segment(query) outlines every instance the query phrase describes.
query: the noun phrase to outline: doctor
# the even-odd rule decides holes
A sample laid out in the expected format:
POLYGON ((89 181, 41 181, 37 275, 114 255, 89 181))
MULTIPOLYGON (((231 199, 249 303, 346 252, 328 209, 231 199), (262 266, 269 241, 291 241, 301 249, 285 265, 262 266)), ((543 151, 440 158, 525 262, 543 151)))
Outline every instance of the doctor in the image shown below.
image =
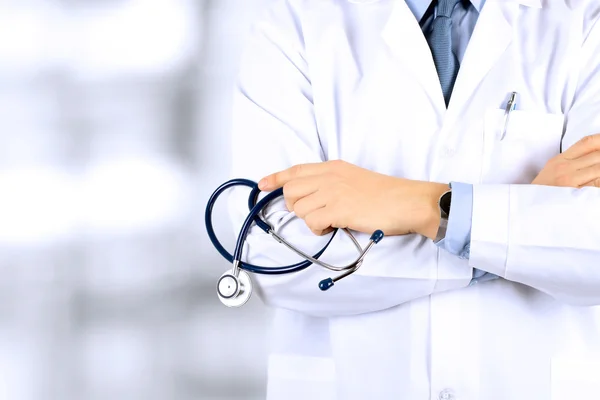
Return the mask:
MULTIPOLYGON (((249 38, 242 61, 233 117, 233 176, 260 179, 265 191, 284 186, 285 199, 269 208, 267 217, 293 242, 310 252, 319 248, 331 227, 348 227, 361 233, 357 238, 365 244, 371 231, 382 228, 387 234, 358 272, 324 293, 315 284, 329 274, 316 266, 291 276, 254 276, 263 301, 274 308, 268 376, 268 399, 327 400, 457 399, 472 400, 567 400, 600 398, 600 188, 600 62, 600 2, 595 0, 434 0, 276 0, 249 38), (516 110, 506 113, 511 93, 516 92, 516 110)), ((246 254, 251 263, 279 265, 296 261, 296 257, 258 229, 249 236, 246 254)), ((340 265, 353 257, 353 246, 340 236, 324 259, 340 265)), ((243 190, 232 193, 231 210, 236 226, 246 217, 246 194, 243 190)))

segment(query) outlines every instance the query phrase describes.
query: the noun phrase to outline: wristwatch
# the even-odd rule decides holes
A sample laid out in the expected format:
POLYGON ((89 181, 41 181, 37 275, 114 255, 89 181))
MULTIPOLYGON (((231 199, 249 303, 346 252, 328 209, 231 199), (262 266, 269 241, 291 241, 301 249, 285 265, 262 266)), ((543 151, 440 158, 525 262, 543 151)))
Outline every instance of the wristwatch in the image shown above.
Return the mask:
POLYGON ((446 237, 446 234, 451 206, 451 189, 450 189, 441 195, 438 204, 440 212, 440 222, 438 230, 434 243, 437 244, 446 237))

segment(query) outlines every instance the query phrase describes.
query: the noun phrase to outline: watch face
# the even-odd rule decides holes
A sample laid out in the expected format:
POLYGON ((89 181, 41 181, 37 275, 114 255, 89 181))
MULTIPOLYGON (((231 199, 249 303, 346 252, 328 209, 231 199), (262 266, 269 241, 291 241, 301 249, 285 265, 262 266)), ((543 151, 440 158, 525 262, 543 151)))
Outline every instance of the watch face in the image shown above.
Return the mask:
POLYGON ((451 202, 451 192, 449 191, 442 195, 439 202, 440 209, 448 215, 450 214, 451 202))

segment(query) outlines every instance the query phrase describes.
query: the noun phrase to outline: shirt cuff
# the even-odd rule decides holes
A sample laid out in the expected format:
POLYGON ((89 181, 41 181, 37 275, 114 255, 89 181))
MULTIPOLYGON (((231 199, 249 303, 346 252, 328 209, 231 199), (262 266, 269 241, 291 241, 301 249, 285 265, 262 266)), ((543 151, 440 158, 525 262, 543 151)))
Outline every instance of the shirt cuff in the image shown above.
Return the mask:
MULTIPOLYGON (((455 182, 453 182, 449 185, 452 189, 451 206, 445 240, 439 242, 438 246, 455 255, 462 259, 470 259, 471 255, 471 240, 474 200, 474 190, 473 185, 455 182)), ((479 269, 473 268, 473 278, 470 285, 496 279, 498 276, 479 269)))
POLYGON ((473 186, 469 184, 453 182, 449 185, 452 189, 451 202, 451 207, 445 239, 437 245, 462 259, 468 259, 470 255, 471 229, 472 221, 473 199, 473 186))

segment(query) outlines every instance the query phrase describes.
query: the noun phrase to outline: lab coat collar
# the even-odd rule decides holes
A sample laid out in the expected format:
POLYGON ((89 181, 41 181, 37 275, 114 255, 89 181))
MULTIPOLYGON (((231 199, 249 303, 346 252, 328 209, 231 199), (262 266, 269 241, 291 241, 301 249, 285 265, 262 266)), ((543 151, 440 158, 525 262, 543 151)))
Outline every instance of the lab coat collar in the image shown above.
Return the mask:
MULTIPOLYGON (((494 1, 502 3, 517 3, 528 7, 537 8, 542 8, 542 0, 486 0, 489 1, 494 1)), ((358 4, 365 4, 376 3, 382 0, 347 0, 348 2, 358 4)), ((481 12, 483 1, 481 0, 471 0, 472 4, 476 7, 479 12, 481 12)), ((423 15, 428 6, 426 6, 422 13, 423 15)), ((424 1, 423 4, 427 4, 424 1)))
MULTIPOLYGON (((382 39, 395 57, 396 62, 402 65, 418 81, 429 98, 430 103, 440 116, 450 120, 460 118, 460 113, 481 81, 508 47, 513 39, 513 27, 521 6, 542 8, 542 0, 487 0, 481 11, 476 29, 467 48, 455 86, 450 104, 446 107, 437 72, 431 55, 431 51, 419 25, 405 0, 398 0, 393 3, 390 15, 381 32, 382 39)), ((375 2, 379 0, 347 0, 355 2, 375 2)))
POLYGON ((542 8, 542 0, 486 0, 489 1, 495 1, 501 3, 517 3, 524 6, 535 8, 542 8))
MULTIPOLYGON (((413 13, 416 17, 418 21, 421 21, 432 1, 430 0, 405 0, 407 4, 413 13)), ((477 12, 481 12, 481 9, 485 3, 485 0, 468 0, 473 6, 477 12)))
POLYGON ((458 121, 465 106, 480 83, 504 53, 513 39, 513 26, 519 14, 519 7, 543 8, 542 0, 487 0, 478 21, 478 27, 472 37, 464 57, 445 118, 449 120, 458 121), (480 55, 483 50, 485 56, 480 55))

